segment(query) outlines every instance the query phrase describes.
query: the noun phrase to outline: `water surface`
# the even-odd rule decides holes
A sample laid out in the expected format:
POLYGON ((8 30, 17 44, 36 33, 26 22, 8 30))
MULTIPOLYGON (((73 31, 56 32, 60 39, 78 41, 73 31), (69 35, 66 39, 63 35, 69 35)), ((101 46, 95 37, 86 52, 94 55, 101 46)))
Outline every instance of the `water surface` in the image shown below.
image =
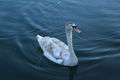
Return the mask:
POLYGON ((102 1, 98 0, 18 0, 20 1, 14 0, 0 0, 0 80, 37 80, 74 80, 119 80, 120 78, 119 74, 120 74, 120 38, 120 9, 119 0, 106 0, 102 1), (81 29, 82 33, 78 34, 74 32, 73 35, 73 39, 74 49, 79 60, 79 66, 72 68, 64 67, 53 63, 48 60, 43 56, 41 48, 39 46, 35 37, 38 33, 43 36, 48 36, 55 37, 61 40, 66 43, 66 38, 64 29, 65 25, 69 21, 74 21, 78 26, 81 29))

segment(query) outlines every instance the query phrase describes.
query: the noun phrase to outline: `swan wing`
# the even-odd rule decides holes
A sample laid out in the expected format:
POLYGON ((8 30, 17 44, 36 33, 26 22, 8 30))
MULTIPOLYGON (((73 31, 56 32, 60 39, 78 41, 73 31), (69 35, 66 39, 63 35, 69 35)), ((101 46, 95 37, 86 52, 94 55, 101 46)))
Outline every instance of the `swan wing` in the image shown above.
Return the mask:
POLYGON ((48 52, 44 52, 44 56, 46 57, 52 61, 56 63, 61 64, 63 63, 63 59, 57 59, 52 55, 48 52))
POLYGON ((64 43, 58 39, 49 37, 43 37, 40 41, 39 43, 42 49, 43 49, 44 55, 46 57, 50 60, 56 63, 60 64, 64 64, 64 61, 65 63, 67 59, 68 61, 70 54, 68 48, 68 46, 64 43))
POLYGON ((60 47, 68 50, 69 49, 67 45, 63 42, 56 38, 51 38, 54 43, 60 47))

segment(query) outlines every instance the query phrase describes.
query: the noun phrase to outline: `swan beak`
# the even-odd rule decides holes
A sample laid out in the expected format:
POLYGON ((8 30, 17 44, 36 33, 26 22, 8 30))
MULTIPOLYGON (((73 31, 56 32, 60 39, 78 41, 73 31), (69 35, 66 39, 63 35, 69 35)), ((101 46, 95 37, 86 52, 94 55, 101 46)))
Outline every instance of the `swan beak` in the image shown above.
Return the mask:
POLYGON ((80 30, 76 27, 74 28, 73 28, 75 32, 80 33, 82 31, 80 30))

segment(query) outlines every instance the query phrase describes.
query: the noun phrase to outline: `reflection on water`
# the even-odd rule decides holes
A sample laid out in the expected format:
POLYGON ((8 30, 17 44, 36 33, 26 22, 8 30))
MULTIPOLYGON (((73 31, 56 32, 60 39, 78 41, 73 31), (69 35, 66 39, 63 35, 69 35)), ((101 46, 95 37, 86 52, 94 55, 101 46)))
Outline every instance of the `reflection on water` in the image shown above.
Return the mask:
POLYGON ((120 39, 119 40, 120 32, 120 18, 119 1, 107 0, 102 1, 94 0, 90 1, 90 0, 62 0, 61 1, 57 0, 33 0, 28 1, 26 0, 17 1, 13 0, 0 0, 0 73, 1 75, 0 79, 5 80, 11 79, 12 80, 34 80, 32 79, 38 80, 42 79, 43 80, 95 80, 119 80, 120 68, 119 70, 120 65, 119 60, 120 55, 119 51, 120 39), (73 32, 73 39, 74 49, 79 60, 79 65, 76 67, 66 67, 55 64, 48 60, 42 55, 42 51, 38 44, 38 43, 35 37, 38 33, 43 36, 48 36, 55 37, 61 40, 66 43, 66 39, 64 27, 67 21, 75 21, 78 26, 82 32, 79 34, 73 32))

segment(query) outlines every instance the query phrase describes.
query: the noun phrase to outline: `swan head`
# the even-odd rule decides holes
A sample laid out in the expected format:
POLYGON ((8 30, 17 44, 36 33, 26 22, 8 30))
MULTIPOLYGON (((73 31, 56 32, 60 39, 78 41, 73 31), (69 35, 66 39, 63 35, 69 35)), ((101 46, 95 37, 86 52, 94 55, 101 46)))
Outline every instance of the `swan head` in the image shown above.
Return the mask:
POLYGON ((78 29, 78 28, 74 22, 71 22, 67 24, 66 27, 67 32, 71 32, 73 30, 78 33, 82 32, 78 29))

